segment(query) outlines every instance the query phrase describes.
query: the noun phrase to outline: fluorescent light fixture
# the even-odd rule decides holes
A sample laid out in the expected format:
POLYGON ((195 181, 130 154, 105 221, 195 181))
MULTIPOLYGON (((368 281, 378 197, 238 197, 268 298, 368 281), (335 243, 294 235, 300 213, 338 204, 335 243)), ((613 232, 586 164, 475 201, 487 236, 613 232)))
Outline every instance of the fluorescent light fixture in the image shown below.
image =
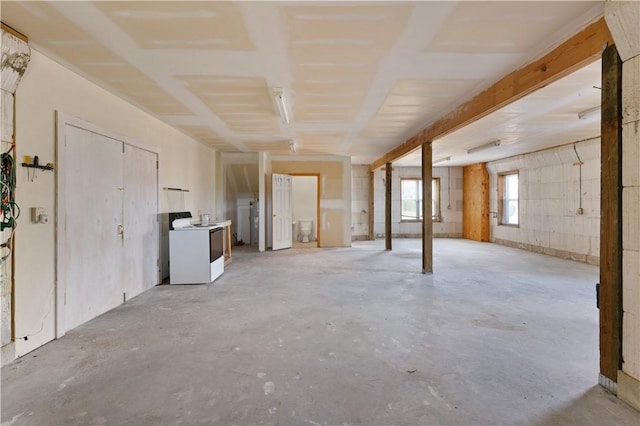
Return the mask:
POLYGON ((434 165, 450 161, 452 157, 448 156, 446 157, 445 157, 433 162, 432 165, 434 165))
POLYGON ((280 87, 274 87, 273 90, 274 98, 276 106, 277 106, 278 112, 283 123, 284 124, 290 124, 290 119, 286 103, 283 94, 283 89, 280 87))
POLYGON ((297 146, 295 140, 289 140, 289 149, 292 153, 296 153, 297 151, 297 146))
POLYGON ((592 108, 582 111, 578 113, 578 118, 581 120, 586 120, 592 117, 598 116, 600 115, 601 107, 597 106, 592 108))
POLYGON ((495 140, 490 142, 467 150, 467 154, 471 154, 498 146, 500 146, 501 142, 500 140, 495 140))

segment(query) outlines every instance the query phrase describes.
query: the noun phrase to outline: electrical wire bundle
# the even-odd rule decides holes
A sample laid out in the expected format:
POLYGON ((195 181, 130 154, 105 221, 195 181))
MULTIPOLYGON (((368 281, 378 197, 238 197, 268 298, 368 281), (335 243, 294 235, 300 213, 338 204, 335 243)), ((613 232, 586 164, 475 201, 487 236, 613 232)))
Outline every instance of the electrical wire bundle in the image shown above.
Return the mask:
POLYGON ((0 169, 1 180, 0 211, 2 215, 2 221, 0 221, 0 232, 10 227, 11 235, 0 246, 3 250, 0 259, 0 263, 5 261, 11 255, 11 246, 10 242, 13 237, 15 229, 20 212, 19 206, 15 203, 16 174, 15 166, 16 166, 15 160, 11 152, 13 148, 12 144, 12 148, 1 154, 0 169))

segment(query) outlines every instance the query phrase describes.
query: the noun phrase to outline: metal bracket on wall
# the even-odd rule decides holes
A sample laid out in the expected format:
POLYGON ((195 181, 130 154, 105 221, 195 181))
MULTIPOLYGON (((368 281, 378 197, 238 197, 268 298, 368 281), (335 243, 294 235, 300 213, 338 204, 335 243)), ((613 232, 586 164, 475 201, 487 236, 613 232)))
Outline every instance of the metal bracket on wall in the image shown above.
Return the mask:
POLYGON ((176 191, 185 192, 189 192, 191 191, 187 189, 177 188, 167 187, 163 187, 163 190, 168 191, 176 191))

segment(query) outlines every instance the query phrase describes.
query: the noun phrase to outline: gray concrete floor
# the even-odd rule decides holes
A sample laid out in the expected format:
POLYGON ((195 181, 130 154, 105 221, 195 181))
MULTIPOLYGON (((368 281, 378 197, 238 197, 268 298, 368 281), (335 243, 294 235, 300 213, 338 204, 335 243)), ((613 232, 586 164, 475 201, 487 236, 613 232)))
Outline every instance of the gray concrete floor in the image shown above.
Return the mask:
POLYGON ((158 286, 2 369, 2 424, 237 424, 297 424, 301 425, 408 424, 488 425, 493 424, 558 424, 639 425, 640 414, 597 386, 598 364, 598 334, 594 287, 599 275, 596 267, 505 247, 462 240, 435 240, 435 275, 420 274, 420 240, 394 240, 394 251, 384 252, 382 241, 355 243, 353 249, 296 249, 260 254, 238 251, 224 275, 211 286, 158 286))

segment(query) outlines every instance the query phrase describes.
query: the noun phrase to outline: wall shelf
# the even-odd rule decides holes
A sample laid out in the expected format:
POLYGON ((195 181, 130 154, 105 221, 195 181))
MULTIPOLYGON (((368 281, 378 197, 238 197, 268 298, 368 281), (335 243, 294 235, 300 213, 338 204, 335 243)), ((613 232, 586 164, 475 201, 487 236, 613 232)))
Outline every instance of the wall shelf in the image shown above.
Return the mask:
POLYGON ((54 169, 54 167, 50 165, 46 165, 44 166, 40 165, 36 165, 28 163, 22 163, 21 166, 23 167, 37 169, 49 171, 53 171, 54 169))

